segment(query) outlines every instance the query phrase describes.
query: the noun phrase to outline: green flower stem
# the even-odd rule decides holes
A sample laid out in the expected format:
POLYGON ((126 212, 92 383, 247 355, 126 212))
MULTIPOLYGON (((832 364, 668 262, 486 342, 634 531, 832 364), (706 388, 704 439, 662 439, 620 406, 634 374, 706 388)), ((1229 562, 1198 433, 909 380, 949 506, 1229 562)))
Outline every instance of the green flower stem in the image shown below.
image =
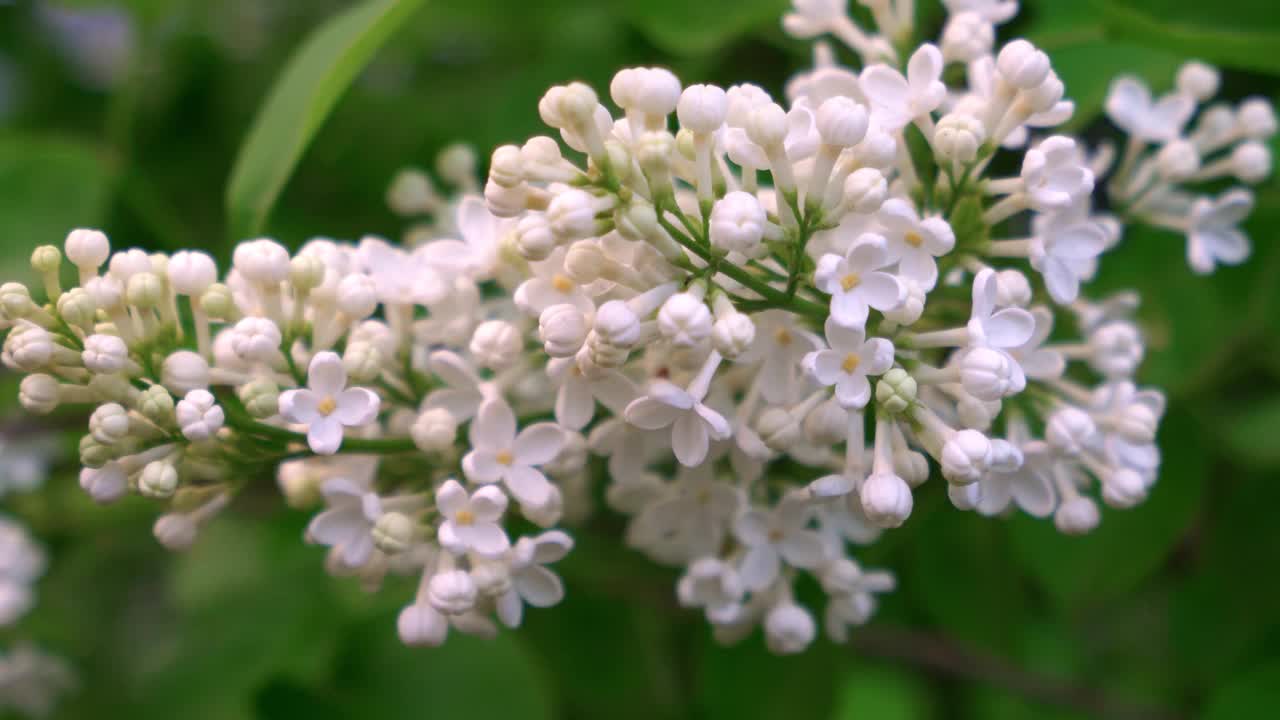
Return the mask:
MULTIPOLYGON (((224 389, 215 391, 219 402, 224 409, 226 425, 240 433, 252 437, 280 441, 286 443, 307 443, 305 434, 257 421, 248 414, 234 393, 224 389)), ((341 452, 388 454, 413 452, 417 449, 411 438, 370 438, 344 437, 341 447, 341 452)))

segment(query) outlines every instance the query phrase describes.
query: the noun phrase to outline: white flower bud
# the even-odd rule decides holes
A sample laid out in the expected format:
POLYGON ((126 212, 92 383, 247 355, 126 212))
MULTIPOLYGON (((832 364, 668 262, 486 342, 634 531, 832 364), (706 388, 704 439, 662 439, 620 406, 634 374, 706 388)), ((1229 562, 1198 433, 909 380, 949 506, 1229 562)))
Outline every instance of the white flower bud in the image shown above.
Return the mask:
POLYGON ((816 117, 816 127, 823 143, 843 148, 855 146, 864 139, 868 128, 869 120, 866 108, 848 97, 839 95, 826 99, 817 110, 816 117))
POLYGON ((848 412, 842 408, 833 397, 821 403, 808 414, 803 421, 802 428, 806 440, 809 444, 820 447, 833 445, 846 441, 848 426, 848 412))
POLYGON ((176 419, 181 431, 186 438, 193 441, 205 440, 213 436, 223 425, 225 418, 223 409, 217 405, 214 396, 206 390, 198 389, 189 392, 175 406, 176 419))
POLYGON ((1270 150, 1260 142, 1254 141, 1240 144, 1233 151, 1231 157, 1232 172, 1240 181, 1252 184, 1260 183, 1271 174, 1272 166, 1272 156, 1270 150))
POLYGON ((640 339, 640 322, 634 311, 624 301, 613 300, 603 304, 596 312, 593 325, 593 332, 605 343, 621 348, 632 348, 640 339))
POLYGON ((57 247, 50 245, 38 246, 33 252, 30 260, 32 268, 38 273, 43 274, 57 274, 60 268, 62 258, 62 254, 57 247))
POLYGON ((488 180, 508 188, 517 186, 525 181, 524 169, 520 148, 514 145, 504 145, 495 149, 491 155, 488 180))
POLYGON ((707 340, 712 331, 712 314, 701 298, 687 292, 674 294, 664 303, 658 314, 658 326, 663 336, 669 339, 674 346, 686 348, 698 346, 707 340))
POLYGON ((901 526, 913 509, 913 497, 909 486, 903 479, 891 472, 873 473, 863 484, 860 490, 860 501, 864 512, 872 523, 883 528, 895 528, 901 526))
POLYGON ((446 409, 437 407, 425 410, 418 415, 410 428, 410 434, 416 447, 425 453, 441 452, 453 447, 456 437, 458 424, 452 413, 446 409))
POLYGON ((80 327, 89 327, 94 321, 97 308, 88 292, 82 288, 73 288, 59 296, 56 306, 59 315, 69 324, 80 327))
POLYGON ((1062 99, 1065 93, 1065 86, 1056 73, 1051 70, 1044 80, 1033 89, 1025 90, 1023 94, 1024 100, 1034 113, 1044 113, 1053 110, 1062 99))
POLYGON ((589 329, 586 316, 576 306, 569 304, 557 304, 546 308, 539 317, 539 339, 543 341, 545 351, 550 357, 561 358, 570 357, 577 353, 585 341, 589 329))
POLYGON ((901 368, 891 368, 880 377, 876 384, 876 392, 877 408, 892 414, 904 412, 917 398, 918 388, 917 381, 905 370, 901 368))
POLYGON ((441 150, 436 159, 436 170, 441 178, 458 187, 466 187, 475 182, 477 163, 477 157, 475 148, 465 143, 453 143, 441 150))
POLYGON ((282 341, 282 336, 277 325, 269 318, 253 316, 242 319, 233 327, 232 348, 236 355, 246 362, 269 362, 278 355, 282 341))
POLYGON ((1258 140, 1268 139, 1276 133, 1277 122, 1274 110, 1270 101, 1264 98, 1256 97, 1243 101, 1237 111, 1236 121, 1240 132, 1247 138, 1258 140))
POLYGON ((995 33, 993 24, 977 12, 965 11, 951 15, 944 29, 941 44, 941 50, 945 59, 966 64, 989 54, 994 47, 995 33))
POLYGON ((1066 534, 1075 535, 1083 535, 1096 528, 1100 520, 1098 507, 1091 499, 1084 497, 1075 497, 1063 503, 1056 511, 1054 515, 1054 523, 1058 530, 1066 534))
POLYGON ((756 429, 762 440, 770 449, 779 452, 785 452, 797 444, 802 438, 802 430, 798 422, 787 410, 777 407, 773 407, 765 410, 756 421, 756 429))
POLYGON ((124 297, 124 286, 118 279, 108 276, 99 276, 87 282, 83 286, 93 300, 96 307, 104 309, 114 308, 122 304, 124 297))
POLYGON ((190 351, 178 351, 168 356, 162 364, 161 373, 161 383, 176 395, 185 395, 194 389, 207 389, 210 381, 210 370, 207 362, 200 354, 190 351))
POLYGON ((663 68, 636 68, 636 81, 632 94, 635 108, 641 112, 653 116, 665 117, 675 110, 681 96, 681 86, 677 77, 671 72, 663 68))
POLYGON ((1190 61, 1181 66, 1177 74, 1176 84, 1178 91, 1190 96, 1200 103, 1207 102, 1217 93, 1220 82, 1220 75, 1216 68, 1200 61, 1190 61))
POLYGON ((1132 508, 1146 499, 1148 492, 1146 483, 1139 473, 1126 467, 1111 472, 1102 480, 1102 498, 1109 506, 1121 509, 1132 508))
POLYGON ((30 374, 23 378, 20 384, 18 397, 21 405, 26 410, 35 414, 49 414, 58 407, 60 399, 58 381, 52 376, 45 374, 30 374))
POLYGON ((375 546, 386 555, 393 555, 401 553, 411 548, 415 540, 417 529, 412 519, 400 512, 388 512, 381 515, 373 527, 371 532, 375 546))
POLYGON ((939 159, 964 163, 971 163, 976 159, 978 151, 986 139, 986 128, 980 120, 966 113, 954 112, 943 117, 938 123, 933 138, 932 146, 939 159))
POLYGON ((738 252, 752 258, 759 249, 764 233, 767 220, 765 212, 756 197, 752 194, 740 191, 734 191, 727 194, 715 203, 711 212, 709 229, 711 245, 725 252, 738 252))
POLYGON ((135 248, 115 253, 111 258, 109 264, 109 273, 125 285, 135 274, 154 270, 150 256, 143 250, 135 248))
POLYGON ((133 274, 127 282, 125 295, 127 303, 143 310, 155 308, 163 300, 164 287, 160 278, 154 273, 148 271, 133 274))
POLYGON ((323 284, 326 277, 326 265, 320 256, 311 254, 302 254, 293 258, 290 263, 289 281, 295 290, 302 292, 310 292, 323 284))
POLYGON ((358 273, 353 273, 342 278, 339 282, 336 296, 338 308, 346 315, 355 319, 362 319, 370 316, 376 310, 378 302, 378 295, 377 286, 372 277, 358 273))
POLYGON ((474 582, 465 570, 450 570, 438 573, 431 578, 428 585, 428 600, 435 609, 447 615, 458 615, 471 610, 475 605, 477 597, 477 589, 474 582))
POLYGON ((128 437, 130 421, 126 409, 117 403, 107 403, 97 408, 91 415, 89 421, 89 427, 90 433, 97 442, 103 445, 112 445, 128 437))
POLYGON ((228 287, 220 283, 214 283, 199 298, 200 308, 213 320, 226 320, 231 317, 235 306, 232 294, 228 287))
POLYGON ((1001 50, 997 59, 997 69, 1006 82, 1018 89, 1025 90, 1034 89, 1044 81, 1050 72, 1050 61, 1047 55, 1025 40, 1019 39, 1006 44, 1001 50))
POLYGON ((894 453, 893 458, 894 471, 908 483, 913 488, 921 485, 929 478, 929 466, 927 458, 920 452, 905 449, 894 453))
POLYGON ((24 372, 34 372, 50 364, 53 359, 55 347, 52 337, 44 328, 30 323, 24 323, 14 328, 5 339, 4 349, 18 369, 24 372))
POLYGON ((64 244, 64 250, 69 261, 83 271, 98 269, 107 259, 110 254, 110 246, 107 236, 100 231, 88 229, 76 229, 69 233, 64 244))
POLYGON ((1115 431, 1121 435, 1127 441, 1136 444, 1144 444, 1154 442, 1159 422, 1159 417, 1148 405, 1141 403, 1130 403, 1122 409, 1115 419, 1115 431))
POLYGON ((763 148, 782 147, 787 133, 787 120, 786 113, 778 104, 770 102, 759 106, 753 109, 748 117, 745 129, 750 140, 763 148))
POLYGON ((97 442, 91 435, 86 435, 81 438, 79 445, 80 462, 84 466, 90 468, 101 468, 114 459, 114 454, 110 448, 97 442))
POLYGON ((235 269, 250 282, 266 286, 274 286, 287 281, 290 267, 290 255, 285 247, 274 241, 264 238, 239 243, 233 254, 233 264, 235 269))
POLYGON ((567 250, 564 260, 564 267, 567 275, 580 284, 588 284, 599 279, 609 265, 609 261, 598 244, 590 240, 581 240, 572 244, 567 250))
POLYGON ((1002 307, 1025 307, 1032 301, 1032 290, 1026 276, 1018 270, 1007 269, 996 272, 996 288, 997 292, 996 305, 1002 307))
POLYGON ((972 511, 978 506, 982 496, 982 491, 980 483, 973 483, 966 485, 949 484, 947 488, 948 497, 954 508, 964 511, 972 511))
POLYGON ((384 358, 378 347, 372 342, 349 342, 343 353, 343 366, 352 382, 367 383, 375 381, 381 373, 384 358))
POLYGON ((728 106, 726 93, 723 89, 712 85, 692 85, 684 89, 677 105, 677 116, 681 126, 695 133, 706 134, 712 133, 723 125, 726 115, 728 106))
POLYGON ((526 186, 522 184, 507 188, 491 179, 485 183, 484 194, 487 209, 495 216, 501 218, 511 218, 516 217, 526 210, 527 194, 526 186))
POLYGON ((178 487, 178 477, 176 469, 171 463, 164 461, 154 461, 144 466, 138 481, 138 490, 142 495, 155 499, 164 499, 172 496, 178 487))
POLYGON ((118 463, 110 462, 100 468, 83 468, 79 475, 79 484, 90 496, 94 501, 100 504, 107 504, 115 501, 124 496, 127 490, 127 477, 122 467, 118 463))
POLYGON ((1093 440, 1097 432, 1097 427, 1088 413, 1076 407, 1064 406, 1051 414, 1045 425, 1045 438, 1051 447, 1064 454, 1073 456, 1081 454, 1093 440))
POLYGON ((807 649, 813 641, 816 634, 816 624, 811 614, 801 606, 790 602, 785 602, 772 608, 765 617, 764 628, 766 644, 771 652, 781 655, 797 654, 807 649))
POLYGON ((193 545, 198 533, 198 528, 194 520, 188 515, 180 513, 169 513, 159 517, 153 525, 153 535, 160 544, 170 551, 179 552, 187 550, 193 545))
POLYGON ((267 378, 254 378, 237 389, 237 395, 249 414, 256 419, 265 419, 277 414, 278 408, 279 389, 275 382, 267 378))
POLYGON ((523 339, 519 330, 513 324, 499 320, 489 320, 479 325, 474 332, 469 347, 477 362, 482 366, 497 370, 509 367, 519 360, 523 346, 523 339))
POLYGON ((854 153, 863 166, 885 171, 892 167, 896 161, 897 153, 897 143, 893 136, 883 131, 873 128, 868 131, 866 138, 855 147, 854 153))
POLYGON ((398 215, 405 216, 424 214, 430 212, 438 200, 429 175, 420 170, 410 168, 399 171, 394 177, 387 191, 386 201, 389 208, 398 215))
POLYGON ((982 346, 975 346, 964 351, 960 361, 960 372, 961 382, 966 392, 982 400, 998 400, 1011 391, 1013 382, 1013 369, 1009 357, 1003 352, 982 346))
POLYGON ((193 297, 200 297, 217 279, 217 269, 213 260, 208 254, 197 251, 181 251, 176 253, 169 259, 167 270, 170 283, 176 293, 193 297))
POLYGON ((1111 379, 1131 377, 1144 358, 1145 348, 1139 329, 1133 323, 1122 321, 1112 321, 1099 326, 1089 337, 1089 346, 1093 350, 1088 362, 1098 372, 1111 379))
POLYGON ((713 347, 724 357, 731 360, 738 357, 750 348, 755 338, 755 325, 747 314, 736 312, 728 313, 716 320, 712 328, 711 338, 713 347))
POLYGON ((594 198, 584 190, 570 189, 559 193, 550 201, 545 214, 551 230, 558 239, 564 241, 591 237, 595 232, 595 207, 594 198))
POLYGON ((173 398, 164 386, 154 385, 144 390, 138 401, 137 408, 145 417, 157 424, 165 425, 175 421, 175 406, 173 398))
POLYGON ((499 562, 482 562, 474 565, 470 571, 472 579, 475 584, 480 595, 487 597, 499 597, 510 591, 512 584, 510 574, 506 565, 499 562))
POLYGON ((899 281, 905 290, 903 303, 898 307, 884 313, 885 318, 904 327, 912 325, 920 319, 924 311, 927 295, 926 291, 916 282, 910 278, 899 277, 899 281))
POLYGON ((516 226, 514 239, 516 250, 526 259, 532 261, 541 261, 547 259, 559 243, 545 214, 533 213, 520 218, 516 226))
POLYGON ((668 177, 673 156, 677 150, 674 135, 664 130, 645 132, 640 135, 636 143, 636 158, 641 168, 655 186, 660 183, 663 190, 670 192, 668 177))
POLYGON ((967 428, 983 431, 989 429, 995 417, 999 413, 1001 406, 999 402, 990 403, 967 395, 957 403, 956 411, 961 424, 967 428))
POLYGON ((846 178, 843 187, 843 197, 845 202, 853 212, 861 214, 871 214, 877 212, 881 208, 888 196, 888 184, 883 173, 872 167, 863 167, 853 172, 846 178))
POLYGON ((397 619, 397 631, 402 643, 409 647, 438 647, 443 644, 447 636, 449 625, 446 617, 427 604, 412 604, 402 609, 397 619))
POLYGON ((990 440, 982 433, 971 429, 959 430, 944 443, 940 460, 944 477, 949 481, 956 484, 965 484, 976 482, 989 468, 992 458, 992 448, 990 440))

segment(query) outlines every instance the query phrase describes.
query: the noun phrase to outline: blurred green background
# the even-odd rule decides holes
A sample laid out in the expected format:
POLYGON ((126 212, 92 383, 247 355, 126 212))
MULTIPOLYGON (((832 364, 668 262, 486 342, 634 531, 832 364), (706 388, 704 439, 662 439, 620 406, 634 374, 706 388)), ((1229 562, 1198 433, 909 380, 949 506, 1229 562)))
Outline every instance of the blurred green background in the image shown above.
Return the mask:
MULTIPOLYGON (((456 636, 439 650, 404 650, 395 639, 395 614, 413 590, 395 582, 373 597, 322 572, 322 550, 299 542, 306 515, 281 509, 268 476, 184 556, 169 556, 149 536, 154 507, 137 498, 106 509, 94 507, 74 483, 70 452, 61 453, 46 491, 3 499, 46 542, 52 559, 36 608, 0 645, 29 640, 69 658, 81 682, 56 715, 65 718, 308 718, 828 718, 845 719, 1179 717, 1280 717, 1280 471, 1280 193, 1274 183, 1263 186, 1248 229, 1256 248, 1250 264, 1198 279, 1186 267, 1181 237, 1132 229, 1089 293, 1138 288, 1152 345, 1141 378, 1168 391, 1171 405, 1159 439, 1166 456, 1159 483, 1148 503, 1128 512, 1107 511, 1095 535, 1070 539, 1027 517, 995 522, 948 508, 938 483, 926 485, 910 523, 861 555, 868 564, 897 570, 901 586, 847 648, 820 642, 801 657, 772 658, 757 636, 729 651, 713 645, 701 617, 675 609, 671 574, 616 546, 617 518, 599 518, 563 567, 569 591, 563 607, 528 613, 525 628, 489 643, 456 636)), ((79 226, 103 227, 118 245, 164 250, 201 246, 225 260, 230 249, 223 195, 237 150, 274 78, 311 29, 350 4, 333 0, 177 0, 0 2, 0 276, 27 279, 29 252, 79 226)), ((542 132, 535 104, 548 85, 581 78, 603 89, 617 67, 640 63, 669 65, 687 82, 758 82, 776 95, 810 52, 778 29, 786 0, 428 0, 363 71, 315 137, 270 219, 269 233, 294 247, 312 235, 396 234, 402 226, 383 206, 386 183, 404 165, 430 166, 437 150, 458 139, 486 149, 542 132)), ((1046 49, 1080 109, 1073 126, 1093 137, 1108 131, 1097 111, 1115 73, 1133 71, 1166 90, 1181 59, 1192 55, 1224 65, 1226 99, 1280 91, 1280 16, 1273 0, 1023 0, 1023 14, 1000 35, 1026 35, 1046 49)), ((23 443, 52 423, 80 427, 76 416, 33 421, 17 414, 15 377, 5 375, 0 415, 8 444, 23 443)), ((932 0, 919 0, 921 21, 934 29, 942 16, 932 0)))

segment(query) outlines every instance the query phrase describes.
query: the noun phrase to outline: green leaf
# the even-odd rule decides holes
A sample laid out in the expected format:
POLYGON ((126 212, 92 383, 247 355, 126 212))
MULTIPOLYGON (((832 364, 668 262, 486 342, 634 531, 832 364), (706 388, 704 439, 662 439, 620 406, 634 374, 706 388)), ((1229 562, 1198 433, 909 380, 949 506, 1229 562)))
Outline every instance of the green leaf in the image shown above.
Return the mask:
POLYGON ((1109 39, 1133 42, 1237 69, 1280 74, 1280 55, 1274 51, 1280 41, 1280 26, 1272 3, 1227 2, 1209 3, 1195 0, 1091 0, 1091 4, 1098 14, 1109 39))
POLYGON ((257 114, 247 138, 239 151, 226 192, 226 203, 232 240, 239 240, 261 232, 272 209, 306 149, 344 92, 392 34, 410 18, 424 0, 370 0, 344 11, 318 28, 292 57, 257 114))
POLYGON ((1274 661, 1245 673, 1227 684, 1212 696, 1204 716, 1205 720, 1233 720, 1241 718, 1259 718, 1273 716, 1280 703, 1280 661, 1274 661))
POLYGON ((937 716, 928 685, 919 677, 897 669, 875 666, 861 666, 853 668, 844 680, 838 693, 833 720, 924 720, 937 716))
POLYGON ((1225 420, 1221 427, 1221 438, 1225 443, 1233 460, 1257 467, 1272 468, 1280 466, 1280 443, 1276 443, 1276 432, 1280 425, 1280 397, 1270 397, 1254 405, 1248 406, 1225 420))
POLYGON ((750 30, 758 28, 775 29, 788 5, 782 0, 705 0, 690 3, 683 0, 648 0, 644 2, 629 3, 624 11, 637 26, 656 44, 666 51, 682 54, 708 53, 721 47, 750 30))

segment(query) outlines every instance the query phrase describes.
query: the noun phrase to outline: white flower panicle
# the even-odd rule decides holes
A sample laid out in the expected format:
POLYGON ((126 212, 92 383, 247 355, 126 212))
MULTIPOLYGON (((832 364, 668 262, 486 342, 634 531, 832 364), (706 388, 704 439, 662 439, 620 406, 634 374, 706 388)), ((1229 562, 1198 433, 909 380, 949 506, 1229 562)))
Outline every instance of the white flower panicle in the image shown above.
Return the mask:
POLYGON ((81 285, 64 291, 56 280, 63 253, 43 247, 33 257, 44 295, 12 282, 0 288, 5 364, 25 374, 19 398, 35 414, 73 403, 93 408, 81 446, 82 487, 100 503, 135 492, 168 504, 154 532, 167 547, 184 548, 264 466, 272 466, 291 507, 322 505, 306 538, 329 549, 327 568, 376 587, 387 573, 417 574, 418 590, 396 625, 405 644, 439 646, 452 631, 486 636, 521 623, 524 608, 556 605, 565 589, 552 567, 574 544, 558 524, 581 522, 601 493, 612 510, 629 516, 625 543, 684 571, 675 591, 681 605, 701 610, 724 642, 760 628, 773 652, 801 652, 821 628, 837 642, 869 618, 893 576, 858 566, 853 549, 911 521, 915 493, 935 474, 956 509, 994 516, 1022 510, 1072 534, 1091 531, 1103 518, 1098 505, 1131 508, 1155 490, 1162 394, 1133 384, 1145 347, 1130 295, 1092 303, 1080 294, 1129 224, 1142 223, 1186 233, 1195 271, 1245 260, 1249 244, 1239 227, 1253 205, 1247 189, 1198 196, 1192 187, 1225 178, 1255 184, 1269 173, 1274 114, 1263 100, 1196 110, 1218 90, 1214 69, 1189 63, 1169 95, 1157 99, 1136 79, 1118 79, 1107 102, 1108 117, 1130 137, 1120 154, 1053 131, 1075 111, 1048 55, 1024 39, 998 44, 995 29, 1017 13, 1016 1, 946 0, 949 17, 936 43, 919 43, 910 2, 867 2, 878 29, 858 27, 844 2, 795 0, 783 28, 800 39, 831 35, 861 57, 860 73, 835 65, 828 50, 776 100, 756 85, 687 85, 660 67, 621 70, 604 94, 577 82, 549 89, 536 110, 555 133, 494 150, 483 185, 470 177, 475 155, 455 147, 442 154, 439 175, 460 192, 448 197, 421 170, 401 173, 387 195, 397 214, 428 217, 400 244, 369 236, 352 243, 315 238, 294 252, 267 238, 240 243, 224 276, 204 253, 115 252, 99 231, 74 230, 64 245, 81 285), (798 602, 794 584, 808 573, 827 594, 822 615, 798 602), (1110 213, 1094 209, 1094 192, 1106 193, 1110 213))

